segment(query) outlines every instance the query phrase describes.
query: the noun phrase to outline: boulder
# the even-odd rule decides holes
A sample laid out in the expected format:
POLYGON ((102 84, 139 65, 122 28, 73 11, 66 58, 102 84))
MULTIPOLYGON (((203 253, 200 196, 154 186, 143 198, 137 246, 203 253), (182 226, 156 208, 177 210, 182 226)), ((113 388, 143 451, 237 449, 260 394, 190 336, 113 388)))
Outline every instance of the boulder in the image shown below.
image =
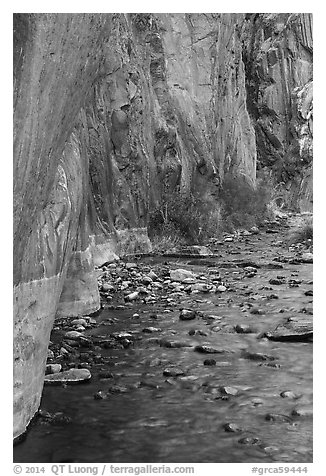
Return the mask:
POLYGON ((266 332, 265 335, 268 339, 275 341, 307 342, 311 342, 313 339, 313 328, 312 321, 286 321, 278 325, 274 330, 266 332))
POLYGON ((91 372, 87 369, 81 369, 73 368, 66 371, 50 374, 45 376, 44 383, 54 385, 69 384, 73 384, 82 383, 88 381, 91 377, 91 372))
POLYGON ((194 282, 196 277, 196 275, 190 271, 185 269, 183 269, 179 268, 181 269, 171 270, 170 273, 170 277, 172 281, 176 281, 184 283, 184 282, 189 283, 189 279, 194 280, 191 282, 194 282))

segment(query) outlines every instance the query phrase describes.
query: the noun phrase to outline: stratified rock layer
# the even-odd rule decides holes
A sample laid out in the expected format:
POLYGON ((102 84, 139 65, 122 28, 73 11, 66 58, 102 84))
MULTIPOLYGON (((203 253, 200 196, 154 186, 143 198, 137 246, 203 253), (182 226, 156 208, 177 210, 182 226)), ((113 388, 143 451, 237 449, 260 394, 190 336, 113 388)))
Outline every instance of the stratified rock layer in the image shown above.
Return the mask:
POLYGON ((311 193, 309 178, 311 157, 311 31, 309 15, 277 16, 262 14, 255 18, 241 14, 16 14, 14 20, 14 371, 14 437, 22 433, 38 407, 42 390, 49 337, 55 316, 76 316, 90 313, 100 307, 94 267, 129 253, 150 251, 151 247, 146 230, 149 212, 160 200, 162 195, 178 188, 184 193, 195 192, 216 198, 225 175, 242 175, 255 186, 257 152, 261 164, 293 157, 302 159, 307 173, 304 179, 298 174, 293 201, 311 193), (280 17, 279 33, 268 28, 269 23, 277 24, 280 17), (282 61, 283 49, 288 57, 282 61))

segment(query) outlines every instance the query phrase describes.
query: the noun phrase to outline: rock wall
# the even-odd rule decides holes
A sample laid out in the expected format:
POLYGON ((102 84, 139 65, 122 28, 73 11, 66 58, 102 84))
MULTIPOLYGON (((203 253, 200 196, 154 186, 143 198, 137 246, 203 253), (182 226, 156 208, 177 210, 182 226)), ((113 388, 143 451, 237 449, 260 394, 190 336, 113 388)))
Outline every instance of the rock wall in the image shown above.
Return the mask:
MULTIPOLYGON (((257 50, 265 51, 266 28, 264 15, 255 18, 241 14, 18 14, 14 16, 14 353, 14 437, 22 433, 39 406, 49 338, 55 316, 85 315, 99 308, 99 297, 94 267, 128 253, 151 250, 146 229, 149 212, 164 194, 176 188, 187 194, 191 191, 216 196, 225 174, 242 175, 255 186, 257 153, 261 164, 269 165, 275 150, 279 160, 286 158, 287 144, 298 142, 303 159, 310 161, 310 89, 301 82, 309 76, 307 64, 303 61, 298 78, 286 89, 269 90, 256 74, 262 63, 268 74, 279 68, 255 57, 257 50), (285 130, 293 130, 292 140, 270 112, 271 126, 261 104, 267 101, 270 107, 285 90, 287 94, 277 107, 285 115, 297 105, 296 123, 290 117, 285 130), (266 154, 267 141, 259 138, 276 136, 282 147, 273 139, 266 154), (261 90, 265 99, 261 103, 261 90)), ((291 22, 284 16, 284 23, 296 40, 300 31, 300 42, 310 43, 309 35, 298 29, 299 19, 291 22)), ((306 47, 301 47, 299 56, 288 62, 294 70, 306 47)), ((286 47, 279 44, 278 55, 286 47)))
POLYGON ((285 201, 294 208, 305 210, 312 210, 312 87, 313 65, 313 45, 312 14, 277 14, 247 14, 247 21, 243 36, 243 57, 246 69, 247 105, 255 127, 258 167, 267 167, 271 169, 277 183, 282 182, 285 201))

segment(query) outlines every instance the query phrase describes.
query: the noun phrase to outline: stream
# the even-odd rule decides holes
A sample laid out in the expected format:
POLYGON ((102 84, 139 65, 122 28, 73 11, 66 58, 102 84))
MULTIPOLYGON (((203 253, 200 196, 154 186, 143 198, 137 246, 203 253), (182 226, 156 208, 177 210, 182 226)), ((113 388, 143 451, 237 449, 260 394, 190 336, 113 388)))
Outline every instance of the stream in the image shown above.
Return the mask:
MULTIPOLYGON (((116 291, 123 281, 129 282, 130 294, 138 286, 132 282, 153 272, 157 277, 157 285, 147 284, 147 299, 123 300, 123 292, 102 293, 104 308, 93 317, 96 322, 82 333, 93 342, 91 348, 74 348, 74 353, 60 360, 64 369, 75 367, 89 368, 92 375, 90 381, 77 385, 45 385, 41 403, 41 409, 52 414, 61 412, 68 417, 66 422, 39 418, 32 424, 24 441, 14 447, 14 462, 121 462, 186 462, 193 463, 312 462, 312 341, 275 341, 264 337, 263 333, 272 330, 280 323, 290 320, 297 322, 312 320, 312 264, 295 259, 303 254, 300 248, 288 248, 285 243, 288 229, 284 224, 275 223, 255 234, 214 241, 210 247, 215 255, 203 257, 175 256, 130 258, 130 267, 117 263, 99 269, 99 280, 110 282, 116 291), (195 273, 198 282, 221 286, 222 292, 210 292, 203 287, 189 292, 187 285, 169 280, 169 271, 181 269, 195 273), (181 309, 195 310, 195 318, 188 320, 180 319, 181 309)), ((72 328, 64 321, 53 329, 51 340, 55 349, 60 349, 63 333, 72 328)))

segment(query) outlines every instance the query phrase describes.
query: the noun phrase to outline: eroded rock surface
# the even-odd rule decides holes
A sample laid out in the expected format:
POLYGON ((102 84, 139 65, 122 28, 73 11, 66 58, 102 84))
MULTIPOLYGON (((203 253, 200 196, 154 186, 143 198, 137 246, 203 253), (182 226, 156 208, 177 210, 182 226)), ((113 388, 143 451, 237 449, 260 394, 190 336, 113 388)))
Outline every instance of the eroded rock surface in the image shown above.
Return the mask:
POLYGON ((290 143, 296 163, 302 159, 307 180, 297 173, 297 190, 306 196, 310 194, 311 122, 311 28, 309 15, 271 16, 262 14, 255 18, 241 14, 16 14, 14 24, 14 383, 14 436, 21 434, 38 408, 43 384, 49 338, 55 315, 72 317, 88 314, 100 307, 95 267, 117 259, 120 255, 138 252, 148 252, 151 248, 146 229, 149 212, 164 194, 178 186, 185 192, 197 191, 216 196, 226 174, 243 175, 254 187, 257 155, 262 163, 274 154, 281 162, 286 156, 282 153, 290 143), (264 104, 258 104, 248 82, 255 77, 255 86, 262 94, 264 104), (288 122, 291 107, 299 111, 292 126, 288 122), (266 154, 267 139, 259 140, 262 134, 273 139, 266 154), (269 22, 279 26, 279 33, 268 28, 269 22), (278 61, 284 50, 288 60, 278 61), (267 124, 270 115, 273 131, 267 124))

